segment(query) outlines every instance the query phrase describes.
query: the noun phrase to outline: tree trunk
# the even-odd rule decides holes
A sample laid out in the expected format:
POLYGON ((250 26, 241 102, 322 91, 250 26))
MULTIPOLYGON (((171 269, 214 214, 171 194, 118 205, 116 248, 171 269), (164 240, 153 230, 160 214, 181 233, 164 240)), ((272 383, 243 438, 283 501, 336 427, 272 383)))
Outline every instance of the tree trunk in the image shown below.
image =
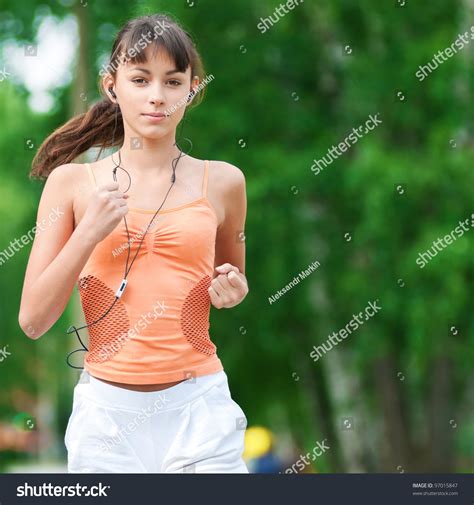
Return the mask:
POLYGON ((389 472, 404 472, 414 471, 413 466, 411 455, 412 454, 409 433, 403 413, 401 400, 399 379, 397 376, 396 367, 392 355, 377 359, 374 364, 376 392, 381 406, 385 429, 386 443, 382 443, 378 444, 382 451, 381 455, 382 459, 381 463, 382 471, 389 472))

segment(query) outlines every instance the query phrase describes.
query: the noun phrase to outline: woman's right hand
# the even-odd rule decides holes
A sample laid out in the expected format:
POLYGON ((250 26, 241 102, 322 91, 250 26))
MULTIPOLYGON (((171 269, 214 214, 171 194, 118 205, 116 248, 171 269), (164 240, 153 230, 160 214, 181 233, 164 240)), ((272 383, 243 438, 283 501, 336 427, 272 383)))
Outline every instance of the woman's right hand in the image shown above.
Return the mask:
POLYGON ((128 207, 126 201, 129 196, 118 190, 119 186, 119 182, 111 182, 95 188, 91 196, 86 210, 80 223, 91 236, 92 240, 96 243, 100 242, 113 231, 121 220, 128 212, 128 207))

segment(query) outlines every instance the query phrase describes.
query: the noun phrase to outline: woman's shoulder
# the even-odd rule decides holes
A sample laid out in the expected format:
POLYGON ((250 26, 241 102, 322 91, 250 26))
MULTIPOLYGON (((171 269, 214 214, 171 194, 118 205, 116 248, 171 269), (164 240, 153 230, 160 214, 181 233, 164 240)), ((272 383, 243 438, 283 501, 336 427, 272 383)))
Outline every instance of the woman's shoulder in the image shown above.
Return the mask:
POLYGON ((73 177, 77 174, 81 172, 85 172, 85 163, 66 163, 61 165, 60 165, 55 168, 49 173, 48 178, 52 176, 65 178, 69 177, 73 177))
POLYGON ((237 185, 245 184, 245 177, 243 171, 237 166, 225 161, 209 160, 209 177, 213 179, 216 183, 225 187, 233 187, 237 185))
POLYGON ((229 176, 243 176, 242 170, 238 167, 226 161, 213 160, 209 160, 209 166, 213 166, 213 167, 224 175, 229 176))
POLYGON ((58 166, 51 171, 47 177, 47 181, 53 182, 54 181, 61 183, 67 184, 71 184, 75 185, 79 182, 83 180, 84 175, 86 172, 85 164, 77 163, 67 163, 58 166))
POLYGON ((79 196, 89 194, 93 189, 89 174, 87 172, 86 163, 66 163, 53 169, 49 175, 46 184, 50 187, 55 188, 55 190, 60 190, 64 197, 68 199, 74 208, 76 206, 79 196))

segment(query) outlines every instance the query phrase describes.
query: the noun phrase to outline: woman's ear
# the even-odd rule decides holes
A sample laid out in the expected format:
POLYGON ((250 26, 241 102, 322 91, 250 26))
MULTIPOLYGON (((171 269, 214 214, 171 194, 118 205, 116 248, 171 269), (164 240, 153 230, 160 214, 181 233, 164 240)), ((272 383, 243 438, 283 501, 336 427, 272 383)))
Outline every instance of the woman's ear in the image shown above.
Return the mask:
POLYGON ((113 79, 111 75, 107 73, 102 80, 102 85, 104 90, 106 94, 113 103, 117 103, 117 97, 114 91, 114 88, 115 84, 113 79))
POLYGON ((187 102, 190 103, 194 98, 194 97, 197 93, 197 89, 199 85, 199 77, 197 76, 195 76, 191 84, 192 88, 189 93, 187 102))

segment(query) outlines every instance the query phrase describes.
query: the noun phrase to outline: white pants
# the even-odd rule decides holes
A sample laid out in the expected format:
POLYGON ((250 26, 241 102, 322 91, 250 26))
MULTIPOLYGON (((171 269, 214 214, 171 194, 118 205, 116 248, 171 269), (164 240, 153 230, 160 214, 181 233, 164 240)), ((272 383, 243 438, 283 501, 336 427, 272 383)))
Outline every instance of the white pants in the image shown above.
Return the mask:
POLYGON ((247 420, 240 406, 231 398, 226 375, 224 371, 198 377, 192 377, 176 385, 161 391, 143 392, 125 389, 100 381, 84 371, 79 382, 74 389, 73 409, 67 427, 64 440, 68 453, 68 472, 125 473, 249 473, 241 454, 244 448, 244 436, 247 420))

